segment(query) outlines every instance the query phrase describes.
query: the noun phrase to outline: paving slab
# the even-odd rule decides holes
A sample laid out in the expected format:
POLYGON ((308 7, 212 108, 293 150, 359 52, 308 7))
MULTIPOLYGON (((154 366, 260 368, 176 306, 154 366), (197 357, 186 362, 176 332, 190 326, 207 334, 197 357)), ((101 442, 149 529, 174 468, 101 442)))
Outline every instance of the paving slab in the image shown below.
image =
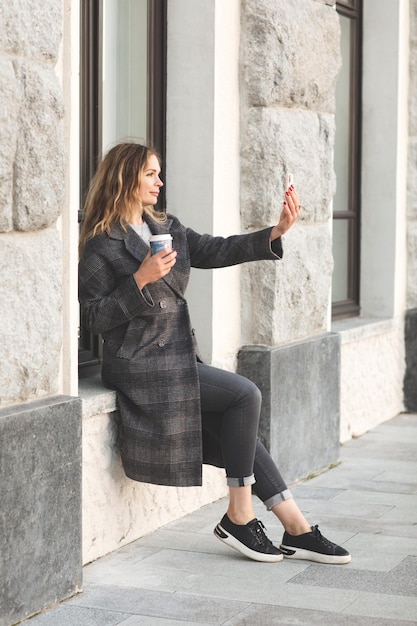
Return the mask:
POLYGON ((355 589, 374 593, 401 596, 417 597, 417 557, 406 557, 396 566, 388 572, 378 572, 374 570, 360 570, 353 567, 347 568, 337 568, 329 566, 325 568, 313 564, 308 570, 297 575, 291 580, 292 584, 305 584, 322 587, 345 589, 355 589))
POLYGON ((383 520, 391 523, 395 523, 402 524, 407 523, 412 526, 413 524, 416 525, 417 521, 417 505, 412 501, 406 506, 398 506, 393 508, 385 513, 382 518, 383 520))
POLYGON ((149 590, 145 589, 129 588, 104 585, 102 586, 92 585, 87 588, 86 592, 73 601, 80 606, 89 607, 103 610, 114 611, 123 606, 124 611, 134 615, 160 617, 180 620, 185 623, 192 621, 199 623, 219 624, 235 615, 248 606, 248 602, 238 600, 219 598, 207 598, 194 594, 174 594, 167 592, 149 590))
POLYGON ((340 494, 337 494, 332 501, 332 503, 337 505, 341 503, 349 502, 349 504, 356 503, 365 504, 382 504, 390 510, 394 507, 405 509, 413 508, 417 518, 416 496, 411 494, 404 494, 392 493, 388 494, 383 492, 374 492, 364 491, 360 489, 353 490, 351 489, 347 489, 340 494))
POLYGON ((389 572, 396 567, 406 558, 404 554, 380 552, 365 550, 355 550, 354 559, 342 569, 365 570, 376 572, 389 572))
MULTIPOLYGON (((213 531, 214 524, 211 524, 207 533, 193 533, 176 530, 166 527, 152 533, 136 541, 134 545, 140 547, 149 547, 150 553, 155 552, 159 549, 165 549, 168 545, 171 549, 178 550, 184 550, 192 552, 217 553, 217 541, 213 541, 214 536, 213 531)), ((134 551, 133 546, 130 551, 134 551)), ((87 566, 86 571, 91 566, 87 566)))
POLYGON ((26 624, 36 624, 36 626, 114 626, 124 623, 130 617, 129 613, 114 611, 110 611, 86 607, 81 607, 70 605, 64 603, 55 609, 32 619, 26 624))
POLYGON ((315 499, 321 501, 331 500, 337 496, 343 494, 346 488, 346 487, 339 488, 329 487, 323 487, 317 486, 316 480, 313 484, 300 485, 291 489, 292 492, 295 499, 298 501, 302 498, 315 499))
POLYGON ((357 458, 365 455, 371 459, 379 458, 383 458, 400 461, 402 464, 407 463, 411 466, 417 466, 416 459, 416 450, 410 447, 410 442, 399 442, 370 440, 360 447, 351 445, 350 443, 344 447, 343 454, 343 458, 357 458))
POLYGON ((329 515, 321 514, 319 520, 320 528, 325 528, 328 536, 335 530, 347 530, 351 531, 352 535, 358 533, 363 532, 371 534, 381 535, 393 537, 404 537, 417 539, 417 524, 409 521, 393 521, 389 520, 384 517, 377 519, 349 518, 349 525, 344 517, 336 517, 329 515))
MULTIPOLYGON (((388 494, 406 494, 415 495, 417 492, 417 477, 415 482, 411 482, 413 477, 385 472, 381 475, 376 476, 371 480, 365 480, 364 478, 352 477, 352 478, 345 474, 340 474, 332 480, 319 478, 315 480, 316 490, 328 488, 326 484, 331 484, 332 489, 336 495, 344 490, 360 491, 365 492, 373 491, 388 494)), ((295 490, 295 498, 303 497, 303 493, 295 490)), ((314 497, 312 493, 309 498, 314 497)))
POLYGON ((378 618, 387 618, 393 620, 395 625, 397 625, 397 620, 405 620, 413 624, 417 624, 417 598, 412 598, 392 595, 370 594, 363 594, 356 599, 350 606, 345 609, 344 613, 355 617, 355 620, 352 619, 352 623, 356 623, 356 616, 364 616, 378 618))
POLYGON ((390 424, 382 424, 378 429, 367 433, 365 441, 371 441, 378 442, 387 441, 392 445, 394 441, 396 445, 398 442, 409 444, 410 440, 417 440, 416 428, 411 423, 406 425, 404 423, 395 426, 389 423, 390 424))
MULTIPOLYGON (((180 622, 176 619, 163 618, 159 617, 143 616, 132 616, 127 620, 120 623, 120 626, 177 626, 181 623, 186 623, 181 620, 180 622)), ((206 622, 186 621, 187 626, 211 626, 212 622, 206 622)))
POLYGON ((137 562, 125 563, 124 568, 114 567, 110 560, 105 566, 101 563, 95 567, 89 567, 84 580, 89 583, 125 586, 152 589, 158 588, 176 590, 182 589, 192 575, 199 575, 204 564, 204 576, 215 576, 227 570, 227 576, 251 581, 256 576, 261 582, 264 577, 271 578, 276 582, 285 582, 298 574, 309 566, 309 562, 301 561, 288 561, 271 564, 268 570, 263 563, 249 561, 237 552, 233 552, 213 537, 219 545, 217 554, 199 553, 168 549, 161 550, 138 565, 137 562))
POLYGON ((346 518, 352 517, 357 519, 360 518, 372 518, 377 519, 382 517, 393 510, 394 506, 390 504, 387 497, 387 504, 375 504, 371 502, 354 502, 342 499, 335 499, 328 501, 319 501, 314 499, 300 498, 296 501, 306 517, 312 520, 312 523, 316 523, 314 517, 323 514, 346 518))
POLYGON ((359 550, 368 551, 368 552, 400 554, 406 556, 410 555, 417 556, 417 542, 413 539, 394 536, 388 536, 360 533, 356 533, 351 539, 346 542, 346 548, 353 552, 359 550))
POLYGON ((272 606, 257 604, 252 604, 238 615, 224 623, 225 626, 326 626, 410 626, 410 621, 396 620, 394 625, 392 620, 380 618, 357 616, 353 619, 351 615, 337 614, 324 611, 307 609, 296 609, 288 607, 278 606, 272 606))
POLYGON ((413 486, 415 485, 417 490, 417 474, 411 476, 409 472, 405 473, 392 471, 386 471, 384 470, 379 476, 375 478, 375 482, 381 481, 385 481, 394 483, 407 484, 413 486))
MULTIPOLYGON (((349 606, 360 596, 361 592, 355 590, 335 589, 329 594, 329 588, 320 588, 307 585, 294 585, 290 583, 281 584, 275 581, 273 576, 263 580, 261 585, 257 579, 247 580, 245 583, 232 579, 226 574, 208 578, 202 573, 193 577, 193 588, 201 597, 230 599, 236 601, 243 596, 247 602, 283 606, 291 606, 297 608, 308 608, 320 611, 325 605, 327 612, 339 613, 349 606)), ((187 593, 184 587, 183 594, 187 593)))

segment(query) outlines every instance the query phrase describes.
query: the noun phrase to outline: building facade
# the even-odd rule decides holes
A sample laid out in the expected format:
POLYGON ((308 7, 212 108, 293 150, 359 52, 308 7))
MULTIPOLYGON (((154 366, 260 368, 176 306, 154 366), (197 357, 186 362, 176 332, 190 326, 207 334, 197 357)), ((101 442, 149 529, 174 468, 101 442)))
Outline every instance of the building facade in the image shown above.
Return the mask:
POLYGON ((2 573, 0 584, 1 626, 7 626, 81 589, 83 565, 226 493, 222 470, 205 467, 203 488, 177 489, 138 484, 124 477, 117 450, 114 394, 102 387, 99 377, 100 344, 80 329, 77 296, 77 246, 81 198, 99 155, 117 140, 132 137, 153 142, 164 154, 165 208, 197 231, 225 235, 271 226, 279 217, 286 173, 292 171, 304 207, 299 221, 284 238, 284 258, 277 264, 264 262, 212 272, 196 270, 189 287, 189 304, 204 360, 249 375, 263 390, 261 434, 290 482, 337 461, 339 444, 406 410, 417 411, 417 0, 157 0, 14 0, 0 4, 0 299, 3 324, 0 375, 0 525, 2 573))

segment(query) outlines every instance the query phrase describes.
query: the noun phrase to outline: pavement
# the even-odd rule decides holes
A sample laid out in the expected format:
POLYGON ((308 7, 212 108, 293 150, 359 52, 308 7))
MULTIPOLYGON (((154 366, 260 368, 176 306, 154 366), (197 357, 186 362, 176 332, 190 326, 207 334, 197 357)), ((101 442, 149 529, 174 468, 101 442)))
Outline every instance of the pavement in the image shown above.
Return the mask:
MULTIPOLYGON (((246 559, 217 540, 212 529, 226 511, 227 500, 218 501, 180 519, 84 567, 84 592, 25 622, 26 626, 175 626, 184 625, 271 626, 275 624, 397 626, 417 625, 417 414, 402 414, 341 447, 339 465, 291 487, 297 502, 312 525, 318 523, 324 535, 347 548, 352 556, 351 563, 343 565, 323 565, 286 559, 278 563, 259 563, 246 559)), ((266 524, 268 536, 279 546, 283 530, 276 517, 254 499, 256 515, 266 524)))

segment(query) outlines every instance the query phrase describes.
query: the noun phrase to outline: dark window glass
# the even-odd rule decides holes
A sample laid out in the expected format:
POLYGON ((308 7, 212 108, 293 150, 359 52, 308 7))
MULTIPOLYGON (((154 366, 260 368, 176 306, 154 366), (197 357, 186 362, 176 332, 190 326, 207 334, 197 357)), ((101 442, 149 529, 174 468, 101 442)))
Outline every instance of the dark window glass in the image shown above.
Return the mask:
POLYGON ((361 133, 361 47, 362 17, 360 0, 337 2, 337 9, 340 17, 341 31, 341 48, 343 65, 337 81, 336 94, 336 113, 335 168, 337 180, 337 189, 334 201, 333 226, 333 246, 334 266, 332 290, 333 319, 360 315, 359 289, 360 247, 360 179, 361 157, 360 151, 361 133))
MULTIPOLYGON (((164 157, 165 150, 166 72, 166 0, 85 0, 81 5, 81 126, 80 149, 80 207, 82 207, 86 191, 102 154, 119 140, 134 139, 152 146, 164 157)), ((90 334, 81 325, 79 335, 79 370, 81 378, 99 372, 102 355, 101 339, 90 334)), ((80 208, 78 221, 82 221, 82 212, 80 208)), ((164 195, 159 202, 164 206, 164 195)))

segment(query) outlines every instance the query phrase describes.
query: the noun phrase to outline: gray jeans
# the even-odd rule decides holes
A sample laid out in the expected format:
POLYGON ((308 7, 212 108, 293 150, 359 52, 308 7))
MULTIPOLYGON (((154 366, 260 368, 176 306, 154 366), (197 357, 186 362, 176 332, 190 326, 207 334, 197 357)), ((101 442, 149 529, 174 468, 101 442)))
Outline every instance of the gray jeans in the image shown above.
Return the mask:
POLYGON ((234 487, 252 485, 254 493, 264 502, 268 509, 292 496, 275 463, 267 450, 258 438, 258 429, 262 397, 258 387, 248 379, 237 374, 198 362, 203 429, 218 441, 225 466, 228 486, 234 487))

